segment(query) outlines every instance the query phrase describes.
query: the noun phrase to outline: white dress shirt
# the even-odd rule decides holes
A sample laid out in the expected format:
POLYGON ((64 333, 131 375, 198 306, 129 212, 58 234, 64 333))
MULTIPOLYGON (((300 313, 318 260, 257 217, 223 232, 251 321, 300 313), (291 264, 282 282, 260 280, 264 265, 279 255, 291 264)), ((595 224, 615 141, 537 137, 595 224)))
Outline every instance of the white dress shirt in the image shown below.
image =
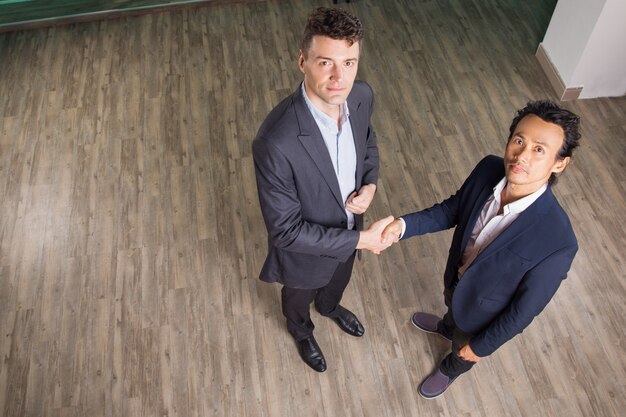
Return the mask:
MULTIPOLYGON (((547 183, 533 193, 527 196, 508 204, 503 207, 503 213, 498 215, 501 203, 501 193, 507 183, 505 176, 494 188, 493 194, 487 200, 476 222, 471 235, 461 259, 461 264, 457 275, 461 277, 482 251, 506 229, 511 224, 518 218, 520 214, 541 196, 547 189, 547 183)), ((406 224, 402 218, 399 219, 402 221, 402 232, 400 237, 403 236, 406 230, 406 224)))
POLYGON ((543 185, 540 189, 529 195, 504 206, 502 214, 498 215, 501 203, 501 194, 507 182, 505 177, 494 188, 494 192, 486 202, 477 220, 462 257, 459 269, 459 278, 468 269, 479 254, 509 226, 514 221, 518 218, 520 214, 541 196, 547 188, 547 183, 543 185))

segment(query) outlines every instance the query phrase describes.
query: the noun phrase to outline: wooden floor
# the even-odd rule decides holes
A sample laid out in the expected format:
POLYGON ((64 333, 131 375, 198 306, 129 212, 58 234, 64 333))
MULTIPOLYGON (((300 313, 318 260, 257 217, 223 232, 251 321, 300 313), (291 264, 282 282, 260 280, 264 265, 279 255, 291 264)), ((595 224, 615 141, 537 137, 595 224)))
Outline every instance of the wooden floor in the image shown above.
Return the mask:
MULTIPOLYGON (((250 146, 258 125, 271 108, 298 85, 297 45, 305 15, 313 7, 330 1, 275 1, 188 10, 0 35, 0 358, 0 414, 5 417, 46 416, 406 417, 411 416, 621 416, 626 408, 625 270, 626 98, 583 100, 565 104, 583 118, 583 143, 555 191, 571 218, 581 246, 567 280, 541 316, 523 333, 458 380, 443 397, 428 402, 417 395, 416 387, 448 351, 443 340, 420 333, 408 323, 415 310, 443 313, 442 275, 451 234, 447 232, 411 239, 377 257, 368 253, 358 264, 343 303, 358 314, 367 328, 363 339, 351 338, 314 312, 317 336, 330 368, 322 375, 309 370, 301 361, 285 328, 279 305, 279 288, 256 279, 266 252, 266 235, 258 204, 250 146)), ((362 18, 368 33, 359 73, 377 91, 375 121, 382 161, 379 189, 367 221, 426 207, 453 193, 480 158, 489 153, 502 154, 511 117, 528 99, 556 98, 533 55, 554 9, 555 0, 360 0, 345 6, 362 18)))

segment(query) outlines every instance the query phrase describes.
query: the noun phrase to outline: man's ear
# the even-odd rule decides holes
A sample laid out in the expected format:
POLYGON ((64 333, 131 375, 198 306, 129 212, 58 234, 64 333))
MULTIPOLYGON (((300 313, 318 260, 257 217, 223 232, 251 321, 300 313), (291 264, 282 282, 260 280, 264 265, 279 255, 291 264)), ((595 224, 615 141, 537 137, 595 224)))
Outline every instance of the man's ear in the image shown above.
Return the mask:
POLYGON ((300 70, 304 73, 304 63, 305 59, 302 50, 299 50, 298 55, 298 65, 300 70))
POLYGON ((558 173, 562 172, 569 163, 570 161, 570 157, 566 157, 561 159, 557 159, 557 160, 553 168, 552 172, 557 173, 558 173))

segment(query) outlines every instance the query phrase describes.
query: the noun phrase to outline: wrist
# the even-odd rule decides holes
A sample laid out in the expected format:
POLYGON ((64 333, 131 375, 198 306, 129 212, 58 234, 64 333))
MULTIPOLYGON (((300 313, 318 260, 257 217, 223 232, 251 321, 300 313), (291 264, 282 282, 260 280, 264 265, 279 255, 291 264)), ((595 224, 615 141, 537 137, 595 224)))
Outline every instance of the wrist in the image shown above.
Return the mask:
POLYGON ((357 250, 361 249, 365 249, 365 245, 364 240, 365 242, 365 236, 364 231, 359 231, 359 237, 356 248, 357 250))
POLYGON ((357 193, 358 195, 369 194, 372 198, 375 193, 376 189, 376 185, 374 184, 364 184, 358 189, 357 193))
POLYGON ((394 225, 396 225, 396 229, 398 233, 398 239, 401 239, 404 235, 406 231, 406 224, 403 218, 401 217, 397 217, 394 221, 394 225))

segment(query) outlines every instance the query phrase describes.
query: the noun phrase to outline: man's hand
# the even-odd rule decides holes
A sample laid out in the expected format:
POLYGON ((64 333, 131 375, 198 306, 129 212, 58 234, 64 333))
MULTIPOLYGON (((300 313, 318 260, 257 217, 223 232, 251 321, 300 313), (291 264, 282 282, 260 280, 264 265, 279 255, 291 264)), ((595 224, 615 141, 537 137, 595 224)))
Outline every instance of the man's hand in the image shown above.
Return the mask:
POLYGON ((390 246, 391 246, 392 242, 386 243, 382 240, 381 234, 385 227, 394 220, 394 216, 389 216, 374 223, 366 230, 360 232, 359 240, 356 249, 366 249, 376 254, 378 254, 390 246))
POLYGON ((386 226, 382 233, 383 243, 387 243, 391 244, 399 241, 402 230, 402 220, 397 219, 392 222, 386 226))
POLYGON ((373 199, 376 189, 376 184, 367 184, 362 186, 359 190, 352 193, 348 198, 346 204, 346 209, 352 213, 357 214, 363 214, 367 210, 373 199))
POLYGON ((469 344, 470 343, 467 343, 461 347, 458 353, 458 356, 462 358, 462 359, 466 361, 477 362, 480 360, 480 357, 475 354, 472 350, 469 344))

